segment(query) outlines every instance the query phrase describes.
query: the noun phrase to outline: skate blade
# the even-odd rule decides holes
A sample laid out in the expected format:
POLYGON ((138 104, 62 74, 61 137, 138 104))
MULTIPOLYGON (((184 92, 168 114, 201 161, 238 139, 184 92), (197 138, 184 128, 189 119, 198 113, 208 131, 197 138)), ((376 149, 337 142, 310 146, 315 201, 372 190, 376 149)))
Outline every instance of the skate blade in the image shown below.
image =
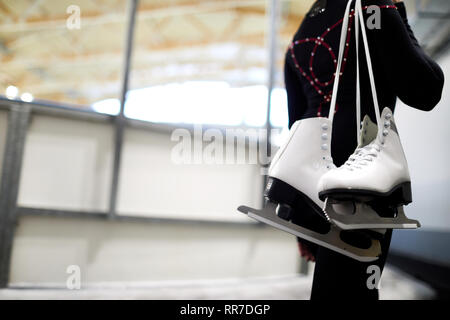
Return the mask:
POLYGON ((371 243, 370 247, 366 249, 358 248, 343 241, 340 236, 341 230, 332 225, 329 232, 325 234, 318 233, 287 221, 278 217, 275 212, 276 204, 269 202, 265 208, 261 210, 254 209, 246 206, 240 206, 237 210, 243 213, 254 219, 301 238, 349 257, 362 262, 369 262, 377 260, 381 253, 381 247, 378 240, 371 239, 371 243))
POLYGON ((333 204, 337 204, 340 202, 329 198, 326 198, 324 206, 324 212, 329 220, 334 224, 343 230, 366 229, 416 229, 420 227, 420 223, 419 221, 407 218, 404 212, 403 206, 398 207, 398 212, 397 216, 393 218, 385 217, 381 217, 368 205, 364 203, 358 202, 355 203, 355 213, 351 214, 341 214, 336 212, 333 207, 333 204))

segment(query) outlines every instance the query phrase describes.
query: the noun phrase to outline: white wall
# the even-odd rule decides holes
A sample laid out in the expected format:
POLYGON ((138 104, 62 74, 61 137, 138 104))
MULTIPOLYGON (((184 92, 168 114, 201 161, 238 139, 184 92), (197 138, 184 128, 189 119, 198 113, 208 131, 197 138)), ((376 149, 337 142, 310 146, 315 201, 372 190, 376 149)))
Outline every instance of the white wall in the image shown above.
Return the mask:
MULTIPOLYGON (((449 147, 450 135, 450 88, 448 76, 450 72, 450 53, 438 61, 447 77, 441 102, 430 113, 417 110, 400 103, 396 110, 396 121, 408 161, 412 181, 413 197, 413 203, 406 207, 406 212, 409 217, 419 219, 422 224, 423 229, 445 230, 450 232, 450 199, 449 195, 450 185, 450 151, 449 147)), ((424 90, 423 95, 428 94, 424 90)))
POLYGON ((246 221, 242 215, 235 212, 238 206, 245 203, 260 208, 262 199, 262 178, 259 165, 217 164, 177 164, 172 161, 171 156, 172 148, 179 142, 170 140, 170 135, 134 129, 129 129, 126 133, 125 138, 118 209, 121 214, 127 214, 176 218, 191 218, 211 220, 236 221, 246 221))
POLYGON ((113 222, 60 218, 27 217, 20 220, 15 238, 10 281, 12 285, 27 283, 36 284, 53 284, 64 285, 67 278, 66 269, 68 265, 77 265, 81 267, 82 283, 151 281, 162 280, 223 278, 293 274, 298 270, 298 254, 295 240, 289 235, 267 228, 248 227, 190 226, 125 222, 113 222))
MULTIPOLYGON (((244 221, 243 217, 235 211, 237 206, 244 203, 254 206, 261 206, 262 177, 258 165, 176 164, 171 160, 172 149, 178 142, 170 140, 169 134, 137 129, 127 129, 125 133, 124 146, 119 188, 118 210, 120 214, 125 214, 171 218, 191 218, 211 220, 244 221)), ((103 124, 43 116, 33 116, 26 142, 19 195, 19 206, 81 210, 107 210, 113 158, 113 127, 109 124, 103 124)))
MULTIPOLYGON (((66 267, 73 264, 81 266, 83 283, 118 281, 143 281, 210 278, 222 278, 290 274, 297 272, 299 259, 295 237, 271 229, 256 227, 250 219, 235 210, 238 205, 247 204, 259 207, 261 203, 262 179, 258 165, 176 165, 171 162, 170 155, 174 142, 170 141, 170 135, 138 129, 126 129, 119 193, 119 213, 157 217, 230 221, 240 221, 248 224, 241 226, 183 225, 179 224, 105 221, 85 219, 46 217, 25 217, 20 219, 15 235, 11 265, 11 284, 52 284, 63 285, 67 278, 66 267)), ((111 178, 113 146, 112 125, 40 115, 33 115, 25 147, 19 197, 19 206, 79 210, 107 210, 109 187, 111 178)), ((4 113, 0 118, 0 124, 6 122, 4 113)))
POLYGON ((112 125, 84 121, 33 115, 26 139, 18 202, 20 206, 82 210, 107 210, 112 167, 113 147, 113 129, 112 125))

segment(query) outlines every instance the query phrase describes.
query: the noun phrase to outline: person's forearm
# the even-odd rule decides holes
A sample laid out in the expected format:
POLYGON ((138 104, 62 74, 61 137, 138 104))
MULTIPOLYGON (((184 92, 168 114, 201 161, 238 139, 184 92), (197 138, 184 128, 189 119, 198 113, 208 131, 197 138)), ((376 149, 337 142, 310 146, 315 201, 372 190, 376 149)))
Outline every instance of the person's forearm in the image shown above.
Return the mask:
POLYGON ((423 50, 417 41, 412 30, 409 25, 407 20, 405 7, 403 1, 395 4, 398 10, 388 10, 382 11, 382 27, 378 30, 372 31, 374 42, 378 44, 374 47, 376 51, 378 61, 382 61, 383 68, 389 80, 389 84, 398 97, 406 104, 412 107, 420 110, 429 111, 433 109, 441 99, 444 77, 441 69, 423 50), (396 52, 394 56, 389 52, 396 52), (422 94, 426 91, 427 95, 422 94))
POLYGON ((419 43, 414 34, 408 21, 407 16, 406 9, 403 1, 399 0, 393 2, 396 4, 399 13, 403 21, 406 28, 407 28, 408 34, 412 42, 416 47, 420 47, 419 43))

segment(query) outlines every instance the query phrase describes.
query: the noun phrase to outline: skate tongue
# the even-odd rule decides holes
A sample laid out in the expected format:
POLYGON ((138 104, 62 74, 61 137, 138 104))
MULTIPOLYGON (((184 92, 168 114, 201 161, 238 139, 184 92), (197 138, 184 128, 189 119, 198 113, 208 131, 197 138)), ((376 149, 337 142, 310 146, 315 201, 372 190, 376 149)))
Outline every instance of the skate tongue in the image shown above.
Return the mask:
POLYGON ((360 142, 358 146, 353 153, 349 158, 346 163, 347 167, 348 166, 354 165, 360 158, 365 156, 371 153, 373 147, 369 146, 376 141, 378 134, 378 127, 376 123, 374 123, 368 115, 365 115, 362 122, 362 126, 359 140, 360 142))
POLYGON ((373 122, 372 121, 368 115, 365 115, 364 119, 363 119, 361 132, 360 137, 360 143, 357 148, 362 148, 374 141, 376 139, 378 131, 378 125, 373 122))

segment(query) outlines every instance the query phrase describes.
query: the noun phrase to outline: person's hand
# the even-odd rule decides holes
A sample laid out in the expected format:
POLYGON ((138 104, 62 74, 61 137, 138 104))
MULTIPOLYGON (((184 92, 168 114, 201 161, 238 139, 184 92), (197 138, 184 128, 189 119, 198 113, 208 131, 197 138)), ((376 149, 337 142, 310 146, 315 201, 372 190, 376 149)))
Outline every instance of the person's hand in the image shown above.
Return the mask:
POLYGON ((307 244, 300 241, 299 240, 298 244, 300 255, 308 261, 315 262, 315 258, 313 254, 307 244))
POLYGON ((404 0, 393 0, 394 5, 396 3, 404 2, 402 1, 404 0))

